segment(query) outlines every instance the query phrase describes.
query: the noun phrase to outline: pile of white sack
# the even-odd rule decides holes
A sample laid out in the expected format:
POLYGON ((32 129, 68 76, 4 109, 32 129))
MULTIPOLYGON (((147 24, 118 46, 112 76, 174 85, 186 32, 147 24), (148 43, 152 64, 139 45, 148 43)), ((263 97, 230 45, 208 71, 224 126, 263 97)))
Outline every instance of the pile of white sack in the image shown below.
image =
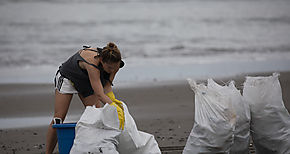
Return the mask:
POLYGON ((207 85, 203 84, 197 84, 194 80, 189 80, 190 85, 195 94, 195 119, 193 128, 188 138, 183 154, 219 153, 232 154, 248 154, 249 141, 251 136, 256 150, 256 154, 290 154, 290 117, 288 112, 283 103, 280 83, 278 78, 279 74, 275 73, 271 76, 267 77, 247 77, 244 84, 243 95, 235 87, 234 82, 230 82, 228 85, 222 86, 218 84, 211 79, 208 80, 207 85))
POLYGON ((81 117, 76 126, 75 133, 75 137, 73 145, 71 149, 70 154, 162 154, 155 139, 153 135, 140 131, 138 131, 135 123, 133 118, 129 113, 127 106, 123 103, 124 112, 125 118, 124 130, 119 129, 120 123, 118 116, 118 112, 114 106, 106 104, 103 108, 96 108, 92 106, 88 106, 85 110, 81 117))

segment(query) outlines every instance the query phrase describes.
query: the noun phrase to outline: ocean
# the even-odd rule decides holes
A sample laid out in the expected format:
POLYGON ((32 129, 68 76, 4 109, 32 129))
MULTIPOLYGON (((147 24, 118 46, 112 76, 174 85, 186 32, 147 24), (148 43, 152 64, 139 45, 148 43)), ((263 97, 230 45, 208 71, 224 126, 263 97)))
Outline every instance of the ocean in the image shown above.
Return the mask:
POLYGON ((179 80, 184 80, 188 77, 194 78, 217 77, 253 72, 290 71, 290 0, 284 0, 158 0, 39 0, 2 0, 0 4, 0 83, 52 83, 55 72, 60 64, 66 60, 84 45, 90 45, 94 47, 103 47, 109 42, 115 42, 121 51, 126 66, 118 72, 115 83, 125 84, 148 82, 179 80))

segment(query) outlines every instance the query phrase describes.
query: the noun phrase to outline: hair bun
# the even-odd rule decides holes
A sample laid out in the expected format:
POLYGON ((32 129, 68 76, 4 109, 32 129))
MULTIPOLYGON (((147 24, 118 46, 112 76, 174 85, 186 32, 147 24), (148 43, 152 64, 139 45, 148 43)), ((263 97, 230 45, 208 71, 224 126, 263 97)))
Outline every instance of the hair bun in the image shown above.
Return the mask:
POLYGON ((100 56, 102 57, 102 61, 106 63, 107 62, 117 62, 121 61, 121 54, 118 48, 114 43, 110 42, 109 42, 106 47, 103 48, 100 56))
POLYGON ((113 43, 111 42, 107 44, 107 48, 108 47, 112 49, 116 48, 117 46, 113 43))

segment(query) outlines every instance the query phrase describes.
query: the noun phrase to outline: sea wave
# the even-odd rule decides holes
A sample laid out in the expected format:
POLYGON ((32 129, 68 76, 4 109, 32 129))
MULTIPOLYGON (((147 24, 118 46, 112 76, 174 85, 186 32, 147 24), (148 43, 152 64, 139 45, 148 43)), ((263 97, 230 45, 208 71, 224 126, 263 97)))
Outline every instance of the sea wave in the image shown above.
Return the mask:
POLYGON ((130 60, 143 58, 147 59, 154 58, 164 59, 171 57, 187 58, 195 58, 206 59, 213 56, 217 58, 234 55, 233 54, 250 56, 254 53, 261 57, 274 54, 283 57, 284 53, 290 53, 290 17, 289 12, 290 8, 289 1, 272 1, 268 0, 260 1, 228 0, 186 1, 155 1, 135 0, 143 3, 137 3, 118 0, 119 3, 100 1, 83 1, 79 5, 80 0, 42 1, 26 0, 28 1, 8 0, 5 6, 0 4, 0 68, 21 66, 30 67, 41 65, 55 66, 60 64, 84 45, 90 45, 94 47, 101 47, 112 41, 118 44, 124 58, 130 60), (60 2, 68 2, 64 4, 60 2))

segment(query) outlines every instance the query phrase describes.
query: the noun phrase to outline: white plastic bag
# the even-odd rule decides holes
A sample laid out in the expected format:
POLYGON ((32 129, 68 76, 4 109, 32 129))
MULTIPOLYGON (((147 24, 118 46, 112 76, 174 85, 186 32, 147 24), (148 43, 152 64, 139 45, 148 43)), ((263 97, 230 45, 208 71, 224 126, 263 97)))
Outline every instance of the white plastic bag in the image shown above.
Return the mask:
POLYGON ((125 122, 124 131, 120 134, 119 139, 119 144, 117 148, 120 154, 161 154, 161 152, 155 139, 153 135, 140 131, 138 131, 137 127, 133 118, 130 114, 126 105, 124 105, 125 122))
POLYGON ((203 84, 197 85, 195 81, 189 80, 189 83, 192 89, 195 93, 195 120, 193 128, 189 136, 185 147, 182 154, 189 154, 212 153, 229 153, 231 147, 233 143, 234 137, 233 139, 234 134, 236 118, 236 114, 232 104, 230 95, 229 95, 219 87, 215 86, 211 80, 208 81, 208 87, 203 84))
POLYGON ((118 143, 117 137, 121 134, 121 130, 119 130, 119 122, 117 110, 114 106, 108 105, 107 104, 102 108, 96 108, 92 106, 87 106, 85 110, 77 124, 75 130, 75 137, 73 145, 71 149, 70 154, 86 154, 90 153, 99 154, 105 153, 106 154, 119 154, 115 147, 119 144, 118 143))
POLYGON ((119 130, 119 122, 118 115, 117 111, 115 107, 107 104, 102 108, 86 107, 84 112, 77 124, 76 129, 76 136, 70 153, 73 154, 92 153, 97 154, 101 153, 106 154, 161 154, 160 150, 156 141, 153 135, 139 131, 138 131, 135 123, 132 117, 129 112, 127 107, 125 103, 123 103, 124 113, 125 117, 125 121, 124 130, 119 130))
POLYGON ((233 106, 233 108, 236 114, 236 119, 234 135, 234 142, 230 149, 230 153, 233 154, 245 154, 249 153, 250 132, 250 110, 249 105, 244 99, 239 90, 237 90, 235 86, 234 81, 231 81, 228 86, 221 86, 215 82, 211 79, 209 79, 208 82, 208 86, 209 88, 213 88, 213 90, 217 90, 221 93, 223 93, 230 96, 231 102, 233 106))
POLYGON ((278 78, 280 74, 274 73, 273 76, 265 77, 247 77, 244 86, 243 94, 246 100, 250 103, 251 117, 251 133, 256 151, 257 154, 290 154, 290 118, 289 114, 284 105, 282 98, 282 94, 281 87, 278 78))
POLYGON ((231 82, 229 86, 230 91, 231 93, 231 97, 233 105, 234 108, 237 116, 236 117, 236 121, 234 135, 234 143, 230 151, 231 154, 247 154, 249 153, 250 135, 250 119, 251 121, 250 113, 250 109, 249 104, 245 101, 243 96, 241 95, 240 91, 236 89, 233 82, 231 82))

